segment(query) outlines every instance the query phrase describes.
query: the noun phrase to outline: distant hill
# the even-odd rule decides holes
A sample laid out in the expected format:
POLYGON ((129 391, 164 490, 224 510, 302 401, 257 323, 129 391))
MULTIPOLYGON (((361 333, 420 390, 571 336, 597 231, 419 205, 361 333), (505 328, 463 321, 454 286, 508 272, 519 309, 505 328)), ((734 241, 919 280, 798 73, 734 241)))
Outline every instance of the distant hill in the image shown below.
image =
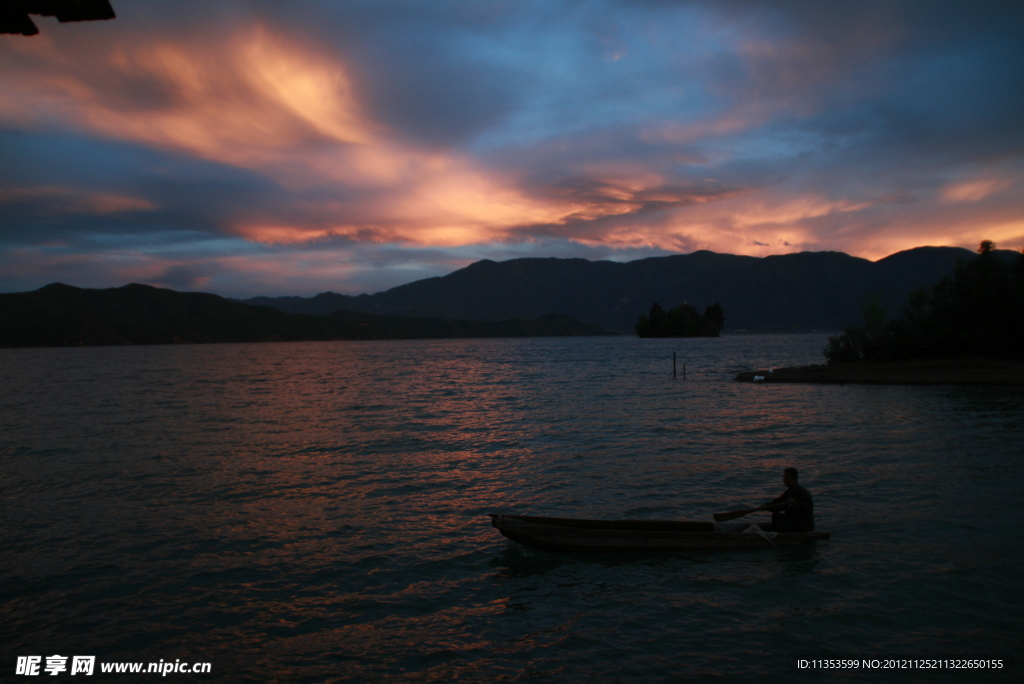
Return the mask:
POLYGON ((599 326, 583 323, 561 314, 546 315, 533 320, 469 321, 376 315, 345 311, 328 316, 286 313, 270 307, 250 306, 207 293, 184 293, 137 284, 108 289, 83 289, 56 283, 31 292, 0 294, 0 347, 68 346, 318 340, 407 339, 472 337, 572 336, 610 334, 599 326))
POLYGON ((685 302, 700 310, 717 301, 724 309, 726 333, 739 330, 766 331, 837 330, 860 321, 862 306, 869 297, 880 296, 894 313, 914 289, 934 284, 951 272, 956 263, 977 256, 968 249, 945 247, 919 247, 873 262, 838 252, 808 252, 759 258, 700 251, 691 254, 649 258, 625 263, 579 259, 527 258, 498 262, 483 260, 442 277, 428 278, 370 295, 349 296, 326 291, 314 297, 259 297, 242 301, 249 304, 273 306, 283 311, 323 314, 339 309, 389 315, 412 315, 459 319, 498 320, 516 317, 532 318, 554 311, 622 332, 632 332, 640 315, 647 313, 653 301, 669 307, 685 302))

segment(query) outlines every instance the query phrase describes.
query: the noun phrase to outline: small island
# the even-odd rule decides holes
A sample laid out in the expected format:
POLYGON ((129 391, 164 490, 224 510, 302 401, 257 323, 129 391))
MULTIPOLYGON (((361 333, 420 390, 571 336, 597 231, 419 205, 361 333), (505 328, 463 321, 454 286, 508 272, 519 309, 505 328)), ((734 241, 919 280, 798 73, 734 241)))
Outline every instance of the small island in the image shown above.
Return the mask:
POLYGON ((864 326, 849 326, 842 334, 832 336, 823 351, 827 364, 740 373, 735 378, 740 381, 816 383, 1024 385, 1024 253, 997 253, 994 242, 985 240, 978 249, 979 257, 967 263, 959 262, 953 273, 931 288, 916 291, 902 307, 900 317, 889 320, 885 307, 877 299, 869 301, 863 308, 864 326))
POLYGON ((647 316, 641 314, 635 328, 637 335, 642 338, 653 337, 718 337, 724 325, 724 312, 721 305, 717 302, 707 307, 702 317, 693 306, 685 302, 667 312, 662 309, 658 302, 654 302, 647 316))

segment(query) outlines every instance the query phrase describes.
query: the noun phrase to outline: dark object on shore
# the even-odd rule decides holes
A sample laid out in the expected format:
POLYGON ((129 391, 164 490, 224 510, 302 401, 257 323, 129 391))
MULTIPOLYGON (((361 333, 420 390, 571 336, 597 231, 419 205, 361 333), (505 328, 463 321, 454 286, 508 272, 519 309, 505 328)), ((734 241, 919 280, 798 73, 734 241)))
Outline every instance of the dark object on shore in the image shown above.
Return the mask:
POLYGON ((38 34, 39 30, 28 15, 33 14, 45 16, 55 16, 60 23, 72 22, 115 19, 116 15, 108 0, 6 0, 0 8, 0 33, 9 34, 19 34, 29 36, 38 34))
POLYGON ((699 315, 696 309, 687 303, 681 304, 666 313, 657 302, 654 302, 648 316, 641 315, 635 327, 635 331, 639 337, 718 337, 724 325, 724 313, 720 303, 716 302, 707 307, 703 316, 699 315))
POLYGON ((340 311, 332 315, 287 314, 270 307, 251 306, 206 293, 184 293, 137 284, 107 289, 83 289, 56 283, 31 292, 0 295, 0 347, 106 346, 113 345, 284 341, 567 336, 613 335, 597 325, 582 323, 559 313, 531 320, 465 321, 389 316, 340 311))
POLYGON ((706 522, 646 520, 622 520, 610 521, 496 514, 490 514, 492 525, 506 538, 525 545, 551 551, 630 552, 746 547, 760 547, 801 544, 830 538, 830 532, 773 533, 769 523, 750 525, 740 523, 729 526, 726 531, 716 531, 716 523, 706 522), (749 532, 743 530, 751 527, 760 528, 749 532))
POLYGON ((885 306, 876 297, 863 307, 864 326, 848 326, 843 334, 832 336, 823 352, 830 364, 869 360, 876 361, 947 358, 965 356, 1024 359, 1024 254, 998 253, 992 241, 982 241, 976 258, 958 263, 953 273, 928 290, 913 292, 901 310, 901 318, 887 320, 885 306))
POLYGON ((862 361, 775 369, 770 373, 763 371, 747 371, 736 375, 736 381, 777 383, 864 384, 897 385, 987 385, 1024 386, 1024 361, 973 357, 895 361, 862 361))

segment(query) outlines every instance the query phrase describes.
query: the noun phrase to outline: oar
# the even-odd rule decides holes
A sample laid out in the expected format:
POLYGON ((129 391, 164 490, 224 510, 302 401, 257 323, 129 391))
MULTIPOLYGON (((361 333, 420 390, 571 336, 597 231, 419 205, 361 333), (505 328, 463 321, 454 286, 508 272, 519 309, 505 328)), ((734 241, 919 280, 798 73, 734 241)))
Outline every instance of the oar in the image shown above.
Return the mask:
POLYGON ((747 509, 714 514, 713 517, 716 522, 723 522, 748 515, 748 514, 756 512, 763 509, 757 508, 747 509))

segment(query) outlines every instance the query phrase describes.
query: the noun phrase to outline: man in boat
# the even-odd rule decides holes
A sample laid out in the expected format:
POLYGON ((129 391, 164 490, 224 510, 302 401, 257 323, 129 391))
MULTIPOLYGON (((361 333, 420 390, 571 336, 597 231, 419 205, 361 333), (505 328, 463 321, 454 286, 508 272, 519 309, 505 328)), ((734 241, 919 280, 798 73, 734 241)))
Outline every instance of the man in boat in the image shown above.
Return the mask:
POLYGON ((772 522, 773 530, 777 532, 806 532, 814 530, 813 500, 810 491, 798 484, 798 471, 791 467, 784 470, 783 481, 787 488, 783 494, 769 502, 758 507, 758 510, 772 511, 772 522))

